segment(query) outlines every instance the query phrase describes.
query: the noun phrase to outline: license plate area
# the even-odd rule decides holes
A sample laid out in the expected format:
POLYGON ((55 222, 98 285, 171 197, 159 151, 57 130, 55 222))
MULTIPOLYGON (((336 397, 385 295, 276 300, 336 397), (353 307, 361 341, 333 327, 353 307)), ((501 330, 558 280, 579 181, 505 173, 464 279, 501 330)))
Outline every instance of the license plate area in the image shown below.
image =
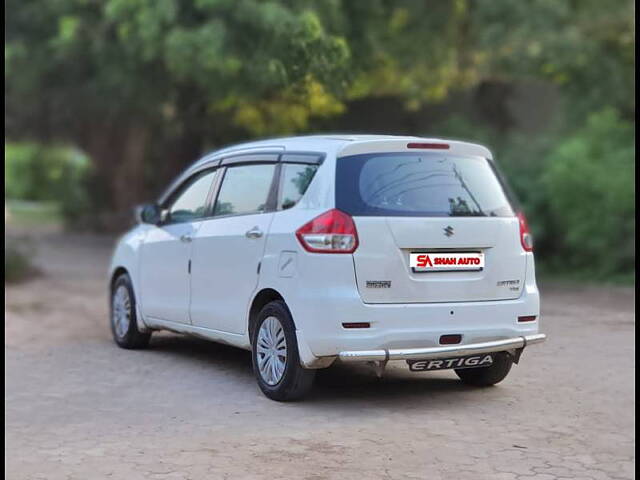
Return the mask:
POLYGON ((462 271, 482 271, 485 266, 485 257, 484 253, 475 251, 476 252, 411 252, 409 256, 409 265, 413 273, 443 272, 462 271))
POLYGON ((465 356, 453 357, 438 359, 416 360, 406 360, 410 370, 415 372, 454 369, 456 369, 487 367, 493 364, 493 354, 481 354, 465 356))

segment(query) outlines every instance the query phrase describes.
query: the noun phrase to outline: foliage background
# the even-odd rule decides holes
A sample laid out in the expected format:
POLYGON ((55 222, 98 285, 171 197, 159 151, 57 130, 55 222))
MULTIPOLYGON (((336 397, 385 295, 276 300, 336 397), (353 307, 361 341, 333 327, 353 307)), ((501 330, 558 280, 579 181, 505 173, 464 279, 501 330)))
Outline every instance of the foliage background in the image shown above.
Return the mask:
POLYGON ((517 0, 318 0, 6 0, 5 45, 5 196, 11 199, 56 201, 70 227, 118 231, 130 220, 130 206, 153 197, 176 173, 208 150, 260 136, 339 131, 447 136, 488 144, 520 198, 535 235, 538 260, 550 271, 607 278, 628 278, 635 269, 635 9, 633 1, 517 0))

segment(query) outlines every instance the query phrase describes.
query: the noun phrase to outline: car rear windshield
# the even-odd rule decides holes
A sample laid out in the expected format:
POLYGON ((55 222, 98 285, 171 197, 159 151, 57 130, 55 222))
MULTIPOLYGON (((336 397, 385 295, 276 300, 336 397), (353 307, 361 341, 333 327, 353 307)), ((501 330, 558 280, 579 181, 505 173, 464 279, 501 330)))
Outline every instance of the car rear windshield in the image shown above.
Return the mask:
POLYGON ((454 155, 432 152, 421 153, 403 152, 395 153, 362 154, 338 158, 336 176, 336 207, 353 216, 498 216, 513 216, 514 212, 493 164, 486 158, 454 155))

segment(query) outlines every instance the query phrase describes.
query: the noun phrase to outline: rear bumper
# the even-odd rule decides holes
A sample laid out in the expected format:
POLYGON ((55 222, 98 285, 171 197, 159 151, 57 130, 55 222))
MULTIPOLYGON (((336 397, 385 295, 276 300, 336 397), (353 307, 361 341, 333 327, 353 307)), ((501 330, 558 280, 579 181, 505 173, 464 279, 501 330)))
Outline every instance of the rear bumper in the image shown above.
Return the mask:
POLYGON ((344 351, 340 352, 338 356, 343 362, 379 361, 398 360, 423 360, 463 356, 504 351, 519 349, 529 345, 543 342, 547 339, 545 334, 537 334, 527 335, 498 340, 462 345, 452 345, 435 347, 417 348, 391 349, 344 351))
POLYGON ((410 351, 414 349, 441 348, 440 336, 450 334, 462 335, 462 341, 456 347, 502 341, 535 335, 539 333, 539 294, 534 290, 515 300, 478 302, 425 304, 396 304, 378 305, 364 304, 358 299, 340 298, 325 302, 317 308, 294 309, 293 313, 300 336, 299 342, 305 342, 313 357, 337 357, 344 352, 358 352, 373 351, 377 354, 387 351, 410 351), (369 322, 370 328, 354 329, 344 329, 341 322, 369 322), (518 316, 537 316, 536 321, 518 322, 518 316))
MULTIPOLYGON (((527 278, 521 295, 518 299, 463 302, 388 304, 368 304, 363 302, 356 288, 338 285, 328 289, 314 288, 301 288, 285 298, 296 323, 298 345, 302 364, 308 368, 324 368, 337 358, 347 361, 368 361, 371 357, 377 360, 394 359, 407 359, 405 355, 417 353, 418 359, 435 358, 425 356, 442 353, 449 356, 463 356, 465 351, 472 346, 490 344, 491 351, 518 350, 531 337, 534 343, 542 342, 539 338, 540 300, 531 263, 527 269, 527 278), (460 344, 445 347, 440 344, 441 335, 458 335, 462 337, 460 344), (345 322, 365 322, 369 324, 369 328, 343 328, 345 322), (534 321, 519 321, 520 316, 537 316, 534 321), (457 352, 452 354, 451 347, 457 352)), ((347 273, 334 268, 336 278, 347 278, 347 273)), ((320 263, 318 269, 329 268, 320 263)))

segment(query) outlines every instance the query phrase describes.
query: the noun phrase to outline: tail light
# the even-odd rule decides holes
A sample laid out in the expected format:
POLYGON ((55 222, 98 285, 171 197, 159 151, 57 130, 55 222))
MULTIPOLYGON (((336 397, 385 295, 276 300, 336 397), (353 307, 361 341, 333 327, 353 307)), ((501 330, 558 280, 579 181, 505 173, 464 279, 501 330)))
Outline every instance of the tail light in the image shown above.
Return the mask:
POLYGON ((517 216, 519 223, 520 238, 522 246, 525 251, 529 252, 533 251, 533 238, 531 233, 525 216, 523 212, 518 212, 517 216))
POLYGON ((324 253, 353 253, 356 249, 358 245, 358 238, 355 225, 351 217, 345 213, 336 209, 332 209, 311 220, 296 231, 296 235, 303 247, 309 252, 324 253))

